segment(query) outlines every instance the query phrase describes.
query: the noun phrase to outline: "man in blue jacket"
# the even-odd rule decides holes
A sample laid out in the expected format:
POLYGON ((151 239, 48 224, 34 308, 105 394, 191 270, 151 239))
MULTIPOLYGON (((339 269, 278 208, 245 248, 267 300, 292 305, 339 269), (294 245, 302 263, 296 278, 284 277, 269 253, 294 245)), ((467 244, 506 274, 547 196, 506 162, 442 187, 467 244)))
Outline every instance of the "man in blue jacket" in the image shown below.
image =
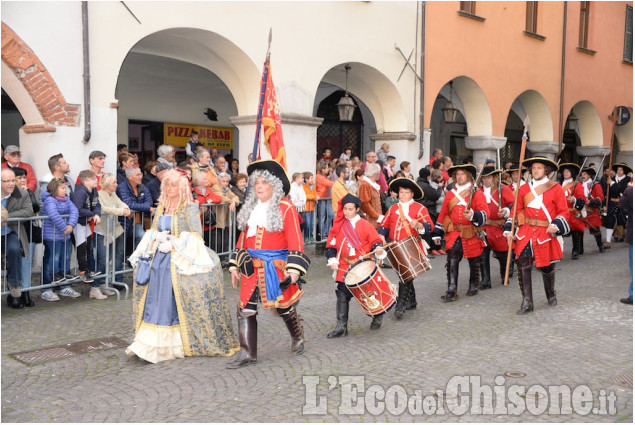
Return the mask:
POLYGON ((141 170, 136 167, 130 167, 125 170, 126 176, 126 181, 122 182, 117 188, 116 193, 119 197, 134 213, 128 217, 120 216, 119 220, 125 232, 126 238, 126 255, 129 255, 136 247, 138 243, 144 235, 143 220, 144 215, 147 217, 154 214, 155 209, 152 205, 152 198, 148 189, 141 183, 143 176, 141 170))

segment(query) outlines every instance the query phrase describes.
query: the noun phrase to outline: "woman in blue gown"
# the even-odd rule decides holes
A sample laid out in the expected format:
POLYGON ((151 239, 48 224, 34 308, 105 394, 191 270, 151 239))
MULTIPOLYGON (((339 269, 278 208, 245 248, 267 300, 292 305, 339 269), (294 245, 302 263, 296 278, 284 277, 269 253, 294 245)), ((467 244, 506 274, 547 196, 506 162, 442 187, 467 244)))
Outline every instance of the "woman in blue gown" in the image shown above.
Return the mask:
POLYGON ((219 257, 205 245, 201 236, 202 231, 199 208, 193 201, 187 179, 177 171, 171 170, 165 174, 162 182, 158 208, 151 229, 147 231, 129 260, 135 267, 141 257, 153 256, 150 269, 150 279, 148 285, 138 285, 136 277, 138 268, 135 269, 135 282, 133 292, 133 310, 135 326, 135 339, 126 351, 129 355, 134 354, 152 363, 188 356, 231 356, 240 349, 235 338, 228 307, 224 294, 222 272, 219 257))

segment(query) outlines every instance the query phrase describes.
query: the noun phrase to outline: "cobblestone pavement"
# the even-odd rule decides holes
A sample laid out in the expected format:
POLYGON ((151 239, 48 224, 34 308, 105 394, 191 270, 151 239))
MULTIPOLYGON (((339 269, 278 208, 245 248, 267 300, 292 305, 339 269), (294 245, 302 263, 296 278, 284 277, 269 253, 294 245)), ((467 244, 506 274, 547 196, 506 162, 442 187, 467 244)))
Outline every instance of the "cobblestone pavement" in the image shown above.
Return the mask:
MULTIPOLYGON (((432 270, 415 281, 419 306, 398 322, 390 311, 379 331, 369 331, 370 320, 352 300, 348 337, 331 340, 325 337, 335 324, 335 289, 322 257, 313 260, 301 306, 307 340, 305 353, 299 356, 290 355, 290 337, 281 319, 260 309, 258 364, 238 370, 225 370, 228 358, 188 358, 154 365, 125 355, 123 348, 98 351, 30 367, 16 361, 8 354, 105 337, 132 340, 131 300, 89 300, 87 286, 75 285, 84 297, 49 304, 35 297, 36 307, 15 312, 2 304, 2 422, 374 422, 393 421, 416 422, 499 421, 522 422, 633 422, 632 384, 633 332, 633 308, 618 301, 627 294, 629 275, 627 247, 622 242, 601 255, 587 234, 583 260, 571 261, 569 238, 565 244, 566 259, 557 265, 558 306, 548 307, 539 273, 533 270, 535 312, 523 317, 515 315, 521 301, 516 277, 504 288, 494 272, 494 288, 467 298, 467 261, 461 261, 459 301, 445 305, 439 298, 446 290, 445 257, 432 258, 432 270), (341 395, 346 386, 332 376, 360 375, 366 389, 375 384, 387 389, 400 384, 408 395, 430 396, 444 390, 452 376, 479 375, 482 384, 494 384, 496 377, 510 371, 522 372, 524 377, 498 378, 496 384, 509 388, 514 385, 526 386, 521 399, 535 402, 530 385, 588 385, 596 399, 602 390, 617 395, 616 415, 585 415, 577 408, 570 414, 542 414, 535 416, 526 411, 518 416, 499 414, 476 415, 470 411, 457 417, 458 393, 447 390, 443 412, 430 416, 407 407, 403 413, 389 402, 384 407, 380 393, 361 392, 370 400, 379 393, 379 402, 360 412, 339 409, 349 398, 341 395), (303 415, 303 408, 316 405, 318 397, 325 397, 326 410, 303 415), (304 385, 302 378, 321 381, 307 403, 306 388, 315 389, 313 384, 304 385), (625 373, 625 383, 611 378, 625 373)), ((226 294, 232 306, 238 294, 226 280, 226 294)), ((395 271, 387 270, 390 279, 395 271)))

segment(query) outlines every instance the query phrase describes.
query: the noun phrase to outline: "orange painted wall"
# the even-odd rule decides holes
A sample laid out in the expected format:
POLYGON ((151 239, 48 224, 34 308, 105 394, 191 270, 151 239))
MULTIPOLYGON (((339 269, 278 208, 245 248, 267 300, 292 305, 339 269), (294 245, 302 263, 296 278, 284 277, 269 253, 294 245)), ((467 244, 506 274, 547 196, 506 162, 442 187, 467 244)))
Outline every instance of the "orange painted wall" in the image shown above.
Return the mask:
MULTIPOLYGON (((475 14, 486 19, 482 22, 458 15, 459 2, 426 2, 425 126, 429 128, 432 108, 438 93, 444 84, 456 77, 464 75, 473 79, 482 89, 491 109, 493 136, 503 136, 507 117, 513 101, 526 90, 535 90, 543 96, 549 107, 553 124, 554 141, 560 140, 559 130, 562 38, 564 17, 564 2, 539 2, 537 33, 547 38, 542 41, 525 35, 526 2, 476 2, 475 14)), ((607 115, 617 101, 632 107, 632 65, 622 65, 625 7, 633 2, 592 2, 589 48, 599 51, 594 57, 577 51, 579 16, 579 2, 568 2, 567 48, 563 121, 570 110, 579 100, 587 100, 594 104, 602 115, 607 115), (623 85, 614 84, 619 80, 623 85)), ((605 144, 609 144, 610 134, 605 137, 605 144)))
POLYGON ((632 6, 633 2, 591 2, 591 9, 589 21, 589 35, 587 47, 597 53, 593 55, 577 51, 579 37, 580 1, 569 1, 568 6, 566 73, 564 104, 565 117, 575 104, 584 100, 588 101, 596 107, 602 123, 603 145, 610 146, 612 125, 608 117, 615 106, 633 106, 633 66, 622 62, 623 54, 626 5, 632 6))

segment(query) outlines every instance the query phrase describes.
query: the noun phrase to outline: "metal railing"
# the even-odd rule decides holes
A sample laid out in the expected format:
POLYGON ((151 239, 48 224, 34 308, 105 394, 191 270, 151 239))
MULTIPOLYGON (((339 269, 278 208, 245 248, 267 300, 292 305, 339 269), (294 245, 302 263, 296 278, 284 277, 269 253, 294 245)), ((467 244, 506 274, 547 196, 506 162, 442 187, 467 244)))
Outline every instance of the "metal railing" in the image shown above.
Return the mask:
MULTIPOLYGON (((115 291, 119 301, 122 288, 127 298, 130 287, 124 280, 125 275, 132 274, 133 268, 126 260, 134 250, 145 232, 150 228, 151 218, 148 212, 131 211, 132 220, 123 226, 118 215, 102 214, 101 219, 105 230, 104 234, 94 232, 90 240, 89 253, 90 270, 102 272, 93 278, 107 288, 115 291), (117 232, 122 229, 123 233, 117 237, 117 232)), ((25 258, 20 250, 21 264, 28 268, 29 273, 20 273, 19 278, 21 291, 43 290, 82 282, 79 276, 78 266, 73 251, 72 236, 56 243, 43 240, 41 244, 49 246, 43 250, 37 248, 35 243, 29 243, 29 255, 25 258), (53 264, 51 271, 46 269, 45 259, 51 260, 53 264), (71 274, 73 278, 59 280, 59 274, 71 274), (39 278, 39 284, 32 285, 35 276, 39 278), (39 275, 37 271, 37 265, 40 265, 39 275)), ((223 264, 227 263, 230 255, 236 243, 236 212, 229 209, 229 204, 204 204, 200 207, 206 207, 215 213, 216 226, 203 226, 203 237, 207 246, 216 252, 223 264)), ((9 218, 3 224, 19 223, 17 230, 18 241, 25 230, 23 223, 30 223, 29 228, 28 240, 33 241, 33 226, 40 221, 49 220, 50 216, 35 216, 26 218, 9 218)), ((1 236, 3 244, 1 276, 2 280, 2 291, 0 295, 7 295, 9 291, 9 273, 11 265, 6 260, 6 250, 9 234, 1 236)), ((53 238, 57 237, 59 232, 54 227, 53 238)), ((69 215, 61 215, 65 220, 69 215)))

